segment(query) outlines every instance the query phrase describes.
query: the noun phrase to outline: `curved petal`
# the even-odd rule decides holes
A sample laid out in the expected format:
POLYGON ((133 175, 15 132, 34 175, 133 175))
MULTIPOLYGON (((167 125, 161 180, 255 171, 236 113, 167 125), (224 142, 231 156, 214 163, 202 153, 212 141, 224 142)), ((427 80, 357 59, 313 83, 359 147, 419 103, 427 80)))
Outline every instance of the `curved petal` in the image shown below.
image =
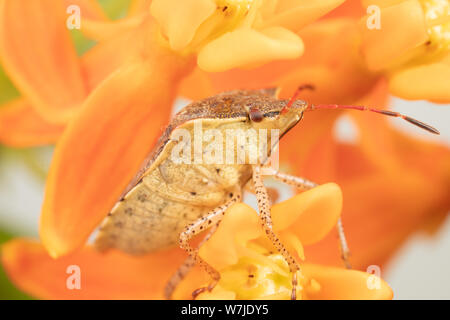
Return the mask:
POLYGON ((151 13, 158 22, 161 27, 164 34, 169 39, 170 47, 174 50, 180 50, 186 47, 192 40, 199 26, 210 16, 214 13, 217 7, 216 2, 212 0, 186 0, 182 1, 174 0, 153 0, 150 9, 151 13))
POLYGON ((257 238, 263 235, 262 227, 261 229, 257 213, 249 206, 243 203, 239 203, 228 209, 220 224, 220 226, 208 241, 200 248, 199 252, 202 258, 218 270, 230 265, 237 263, 239 256, 237 246, 244 245, 249 241, 257 238), (226 246, 222 245, 227 242, 226 246))
POLYGON ((62 125, 50 124, 40 117, 32 106, 24 99, 19 99, 11 102, 0 108, 0 142, 3 144, 15 147, 28 147, 32 146, 52 144, 56 142, 64 130, 64 126, 62 125))
POLYGON ((148 11, 150 7, 152 0, 130 0, 130 3, 128 11, 128 16, 134 16, 132 15, 143 13, 148 11))
POLYGON ((75 109, 86 97, 86 90, 81 73, 77 56, 66 25, 66 12, 62 1, 44 0, 40 1, 14 0, 1 0, 0 5, 0 54, 4 68, 16 86, 33 105, 41 116, 50 122, 66 122, 75 109))
POLYGON ((56 260, 50 257, 42 245, 33 241, 22 239, 15 239, 3 245, 1 261, 9 277, 19 288, 35 297, 43 299, 162 299, 163 289, 167 281, 186 257, 180 249, 173 249, 139 257, 127 255, 118 251, 112 250, 102 255, 90 247, 83 248, 80 252, 56 260), (79 267, 81 290, 69 289, 67 283, 72 283, 70 277, 74 275, 75 269, 69 269, 70 266, 79 267))
POLYGON ((332 183, 328 183, 302 193, 295 196, 290 199, 277 204, 272 207, 272 217, 274 229, 282 232, 288 230, 298 236, 302 244, 306 245, 314 243, 320 240, 334 228, 340 216, 342 208, 342 193, 338 185, 332 183))
POLYGON ((225 34, 205 45, 200 51, 198 55, 198 64, 201 69, 210 72, 216 72, 225 71, 234 68, 262 64, 272 60, 285 59, 294 59, 299 57, 303 52, 304 48, 302 40, 294 33, 284 28, 278 27, 271 27, 258 31, 245 27, 225 34))
POLYGON ((421 4, 416 0, 407 0, 394 5, 382 8, 380 14, 380 28, 367 28, 368 17, 367 16, 361 20, 362 43, 361 46, 362 53, 365 57, 369 69, 374 70, 379 70, 391 66, 409 51, 426 42, 429 36, 428 36, 424 14, 421 4))
POLYGON ((134 16, 114 21, 108 21, 88 19, 83 19, 82 26, 81 30, 86 37, 93 40, 100 41, 98 42, 109 40, 120 35, 123 32, 127 32, 132 31, 140 26, 146 17, 146 15, 136 15, 134 16))
POLYGON ((317 300, 327 300, 331 299, 336 300, 389 300, 393 298, 393 294, 392 290, 384 280, 373 275, 360 271, 329 267, 315 265, 305 264, 302 269, 306 276, 315 280, 320 284, 320 290, 308 292, 306 298, 317 300))
POLYGON ((122 67, 101 84, 90 96, 75 119, 69 125, 56 148, 48 176, 41 218, 40 233, 43 244, 54 257, 66 254, 81 246, 93 230, 107 214, 137 172, 159 134, 162 126, 168 119, 175 93, 177 83, 182 74, 191 70, 192 61, 175 55, 170 51, 154 46, 150 52, 143 52, 142 56, 145 60, 138 59, 122 67))
POLYGON ((82 56, 81 62, 84 78, 89 91, 93 90, 105 79, 129 60, 136 56, 138 56, 143 49, 144 44, 146 43, 150 26, 148 21, 144 21, 139 27, 125 30, 117 34, 113 37, 99 43, 82 56), (124 47, 128 50, 117 50, 124 47))
POLYGON ((367 6, 363 4, 364 0, 360 1, 356 0, 351 0, 353 1, 346 1, 335 9, 330 12, 324 16, 324 19, 341 18, 352 18, 357 19, 365 15, 367 6))
POLYGON ((341 5, 346 0, 322 0, 318 1, 300 0, 282 0, 277 2, 277 6, 276 11, 271 13, 271 17, 262 23, 265 27, 274 26, 280 26, 295 32, 299 31, 301 28, 314 21, 341 5))
POLYGON ((407 68, 400 70, 392 74, 389 78, 389 89, 391 93, 405 99, 418 100, 424 99, 438 103, 450 103, 450 55, 449 55, 447 64, 445 61, 407 68))

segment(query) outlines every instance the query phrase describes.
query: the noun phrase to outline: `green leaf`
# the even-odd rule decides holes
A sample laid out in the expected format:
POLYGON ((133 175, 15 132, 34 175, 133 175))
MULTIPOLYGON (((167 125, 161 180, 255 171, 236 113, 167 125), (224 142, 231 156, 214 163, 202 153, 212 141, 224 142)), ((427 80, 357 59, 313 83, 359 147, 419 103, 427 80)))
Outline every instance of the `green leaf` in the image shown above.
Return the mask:
POLYGON ((108 17, 114 20, 117 19, 122 18, 125 16, 128 9, 130 5, 131 0, 99 0, 100 5, 102 6, 104 10, 108 17))
MULTIPOLYGON (((17 289, 11 282, 5 272, 1 263, 0 264, 0 300, 28 300, 32 299, 31 297, 17 289)), ((10 234, 0 229, 0 245, 4 243, 13 238, 10 234)))
POLYGON ((8 101, 12 99, 16 98, 20 96, 20 94, 13 84, 9 79, 2 67, 0 65, 0 104, 3 104, 8 101))
POLYGON ((73 41, 75 45, 76 53, 77 51, 78 56, 81 56, 90 49, 96 44, 96 41, 86 38, 81 31, 76 29, 72 29, 70 32, 73 41))

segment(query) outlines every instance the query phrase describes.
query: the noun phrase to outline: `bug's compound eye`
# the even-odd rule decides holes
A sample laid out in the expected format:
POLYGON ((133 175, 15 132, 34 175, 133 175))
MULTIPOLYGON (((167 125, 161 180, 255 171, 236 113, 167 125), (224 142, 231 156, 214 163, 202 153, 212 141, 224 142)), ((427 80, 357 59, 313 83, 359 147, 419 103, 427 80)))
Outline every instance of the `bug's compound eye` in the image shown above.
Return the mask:
POLYGON ((250 107, 249 114, 250 120, 254 122, 261 122, 263 120, 264 116, 263 114, 258 108, 252 107, 251 109, 250 107))

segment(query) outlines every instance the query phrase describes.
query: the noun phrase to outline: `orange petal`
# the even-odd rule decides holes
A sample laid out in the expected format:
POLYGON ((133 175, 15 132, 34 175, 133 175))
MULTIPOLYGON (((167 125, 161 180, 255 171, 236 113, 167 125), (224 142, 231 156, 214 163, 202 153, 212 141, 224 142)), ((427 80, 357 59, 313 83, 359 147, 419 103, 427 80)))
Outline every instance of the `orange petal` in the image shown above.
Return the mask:
POLYGON ((393 298, 393 294, 392 290, 386 282, 379 278, 375 278, 375 276, 364 272, 323 266, 305 264, 301 267, 306 276, 315 280, 320 284, 320 290, 313 292, 307 292, 307 298, 317 300, 389 300, 393 298))
POLYGON ((120 33, 130 31, 140 26, 145 18, 145 15, 134 15, 136 16, 129 17, 114 21, 107 21, 88 19, 83 19, 82 24, 81 30, 86 37, 98 41, 105 41, 120 35, 120 33))
POLYGON ((280 26, 296 32, 306 25, 316 20, 342 4, 346 0, 328 0, 314 1, 314 2, 307 0, 282 0, 277 2, 277 10, 271 14, 273 15, 264 22, 264 26, 280 26))
POLYGON ((192 61, 175 55, 170 51, 155 46, 150 51, 142 54, 145 59, 131 62, 114 73, 93 92, 83 106, 81 111, 69 125, 56 148, 46 187, 41 219, 40 234, 44 245, 54 257, 68 253, 81 246, 93 230, 107 214, 138 170, 161 131, 161 127, 167 121, 175 93, 177 83, 182 74, 191 70, 192 61))
POLYGON ((98 85, 101 82, 124 64, 128 60, 135 56, 139 55, 146 43, 150 26, 149 23, 142 23, 139 27, 121 32, 113 37, 99 43, 82 56, 81 62, 86 85, 89 91, 94 90, 98 85), (123 48, 124 46, 128 50, 118 50, 118 48, 123 48))
POLYGON ((423 99, 439 103, 450 103, 450 55, 448 55, 447 60, 434 63, 407 68, 398 71, 392 74, 389 79, 389 88, 391 93, 405 99, 415 100, 419 100, 423 99))
POLYGON ((158 22, 161 27, 162 31, 169 41, 170 47, 174 50, 181 50, 187 46, 192 40, 199 26, 210 16, 216 11, 217 5, 215 1, 211 0, 186 0, 182 1, 172 0, 153 0, 150 9, 152 15, 158 22))
POLYGON ((201 69, 210 72, 216 72, 225 71, 234 68, 263 64, 274 60, 298 58, 304 52, 304 46, 302 40, 294 33, 287 29, 279 27, 270 27, 259 31, 249 28, 241 28, 227 33, 205 45, 200 51, 198 55, 198 64, 201 69))
POLYGON ((363 5, 362 1, 354 0, 352 1, 346 1, 335 9, 330 12, 324 16, 324 19, 341 18, 345 17, 346 18, 360 18, 360 17, 365 15, 366 11, 365 8, 368 7, 363 5))
POLYGON ((35 1, 19 0, 2 0, 0 4, 0 54, 4 68, 16 86, 33 105, 41 116, 49 122, 64 122, 71 116, 74 110, 86 97, 86 91, 78 62, 77 56, 66 25, 67 17, 63 2, 49 0, 35 1))
POLYGON ((409 51, 426 42, 428 37, 425 21, 424 13, 420 3, 416 0, 407 0, 381 9, 380 16, 381 29, 369 29, 367 26, 368 17, 367 16, 361 20, 362 43, 361 48, 362 52, 365 57, 369 69, 374 70, 379 70, 393 65, 399 59, 409 51))
POLYGON ((56 260, 51 258, 43 247, 39 243, 22 239, 15 239, 3 245, 1 260, 8 275, 15 284, 22 290, 37 298, 46 299, 162 299, 163 288, 167 281, 186 257, 180 249, 165 250, 157 253, 139 257, 127 255, 118 251, 112 250, 102 254, 89 247, 84 248, 79 252, 56 260), (81 285, 81 290, 67 289, 67 283, 74 271, 68 271, 69 266, 79 266, 81 285))
POLYGON ((245 245, 247 241, 260 237, 263 233, 262 229, 260 226, 258 216, 254 209, 243 203, 239 203, 228 209, 219 227, 213 235, 200 249, 200 254, 202 258, 214 267, 219 270, 227 266, 237 263, 239 256, 237 246, 241 245, 245 245))
POLYGON ((195 101, 214 95, 216 93, 211 81, 209 74, 197 67, 196 67, 194 71, 183 79, 180 85, 179 94, 180 96, 185 97, 191 99, 195 101))
POLYGON ((18 99, 0 108, 0 142, 3 144, 15 147, 26 147, 51 144, 55 143, 62 133, 64 129, 64 125, 57 125, 46 122, 25 99, 18 99))
POLYGON ((282 232, 288 230, 298 236, 302 244, 306 245, 317 242, 330 232, 336 225, 341 213, 342 207, 342 193, 338 185, 332 183, 328 183, 297 195, 288 200, 278 203, 272 207, 272 217, 274 229, 282 232))
POLYGON ((148 11, 150 7, 152 0, 131 0, 130 3, 128 11, 128 16, 134 16, 132 15, 143 13, 148 11))

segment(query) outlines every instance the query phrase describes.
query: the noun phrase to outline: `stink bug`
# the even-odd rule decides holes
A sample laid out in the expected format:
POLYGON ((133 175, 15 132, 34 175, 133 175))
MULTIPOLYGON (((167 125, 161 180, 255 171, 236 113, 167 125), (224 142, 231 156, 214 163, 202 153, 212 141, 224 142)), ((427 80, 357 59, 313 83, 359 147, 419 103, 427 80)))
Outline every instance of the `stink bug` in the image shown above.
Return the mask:
MULTIPOLYGON (((262 172, 265 163, 273 150, 273 141, 267 142, 263 161, 252 164, 246 156, 237 163, 201 163, 195 160, 196 154, 189 151, 186 161, 177 162, 172 156, 175 150, 189 145, 185 140, 181 141, 177 133, 181 129, 190 134, 195 133, 196 125, 201 124, 202 131, 213 129, 220 133, 228 130, 277 129, 281 137, 301 120, 305 112, 328 108, 336 108, 366 110, 390 116, 400 117, 411 123, 436 134, 437 130, 426 124, 395 112, 368 108, 360 106, 310 105, 296 98, 301 89, 312 88, 306 85, 299 89, 290 100, 280 100, 276 98, 278 89, 270 89, 226 92, 191 104, 177 113, 160 138, 153 150, 144 162, 142 167, 103 222, 96 240, 97 249, 104 250, 113 247, 132 254, 142 254, 174 245, 178 242, 189 253, 189 258, 168 283, 165 294, 169 299, 177 284, 195 262, 199 264, 211 275, 213 282, 206 288, 200 288, 194 292, 194 296, 205 290, 211 290, 220 278, 220 274, 199 257, 198 250, 189 244, 189 240, 206 229, 211 229, 204 241, 210 236, 220 222, 226 210, 235 203, 241 201, 242 191, 248 182, 252 184, 258 202, 259 216, 268 237, 287 262, 292 274, 292 299, 296 298, 297 273, 299 266, 296 260, 287 250, 272 229, 269 195, 263 183, 262 172)), ((302 178, 288 175, 269 167, 270 176, 303 190, 315 187, 315 183, 302 178)), ((340 219, 337 226, 344 263, 349 267, 347 245, 340 219)), ((201 139, 200 144, 206 148, 205 140, 201 139)), ((233 145, 233 149, 239 149, 239 144, 233 145)))

